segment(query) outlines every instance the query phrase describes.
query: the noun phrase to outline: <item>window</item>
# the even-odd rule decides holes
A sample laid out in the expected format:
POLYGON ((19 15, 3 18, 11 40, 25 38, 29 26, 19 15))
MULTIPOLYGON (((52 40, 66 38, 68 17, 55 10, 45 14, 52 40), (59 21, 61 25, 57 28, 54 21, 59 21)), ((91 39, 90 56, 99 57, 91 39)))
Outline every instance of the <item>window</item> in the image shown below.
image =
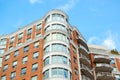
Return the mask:
POLYGON ((0 54, 3 54, 4 52, 4 48, 0 49, 0 54))
POLYGON ((74 62, 76 65, 77 61, 76 57, 74 57, 74 58, 74 62))
POLYGON ((37 70, 38 68, 38 63, 36 63, 32 65, 32 70, 33 72, 37 70))
POLYGON ((60 14, 52 14, 52 20, 63 21, 65 21, 64 16, 60 14))
POLYGON ((74 71, 75 75, 78 76, 78 69, 75 68, 74 71))
POLYGON ((49 78, 49 70, 46 70, 44 73, 44 77, 45 79, 49 78))
POLYGON ((34 43, 34 48, 38 48, 39 46, 39 41, 38 41, 34 43))
POLYGON ((50 46, 47 46, 47 48, 46 46, 44 50, 45 54, 49 52, 50 52, 50 46))
POLYGON ((0 42, 0 46, 5 46, 7 41, 7 39, 5 38, 3 39, 1 39, 0 42))
POLYGON ((59 77, 68 78, 68 70, 60 68, 53 68, 52 71, 52 77, 59 77))
POLYGON ((73 46, 72 45, 72 49, 75 54, 77 52, 75 47, 73 46))
POLYGON ((11 80, 13 80, 15 78, 16 74, 16 72, 15 71, 11 73, 11 78, 10 76, 11 80))
POLYGON ((9 50, 13 49, 13 46, 11 46, 10 45, 9 50))
POLYGON ((18 50, 14 52, 14 57, 18 56, 19 50, 18 50))
POLYGON ((45 66, 49 64, 49 57, 47 57, 44 62, 44 64, 45 66))
POLYGON ((37 80, 37 76, 35 76, 37 75, 33 76, 32 75, 31 80, 37 80))
POLYGON ((6 76, 5 75, 1 77, 1 80, 6 80, 6 76))
POLYGON ((14 35, 13 37, 10 38, 10 43, 13 43, 15 39, 14 35))
POLYGON ((20 42, 16 44, 18 45, 16 46, 21 46, 22 44, 22 42, 20 42))
POLYGON ((2 67, 2 59, 4 58, 0 57, 0 67, 2 67))
POLYGON ((33 55, 33 59, 34 59, 38 58, 39 54, 39 52, 34 52, 33 55))
POLYGON ((5 60, 5 61, 9 60, 10 56, 11 55, 6 55, 5 60))
POLYGON ((5 66, 4 64, 3 71, 6 71, 8 68, 8 64, 6 64, 5 66))
POLYGON ((26 72, 27 68, 25 67, 21 69, 21 74, 22 76, 26 74, 26 72))
POLYGON ((29 46, 25 46, 27 47, 24 47, 24 52, 28 52, 29 48, 29 46))
POLYGON ((18 61, 17 60, 13 62, 12 66, 14 69, 17 65, 18 61))
POLYGON ((27 35, 30 35, 32 32, 32 28, 30 28, 29 30, 28 28, 27 35))
POLYGON ((67 57, 56 55, 54 56, 52 56, 52 63, 57 63, 64 64, 68 64, 67 61, 67 57))
POLYGON ((23 32, 18 35, 18 39, 22 39, 23 35, 23 32))
POLYGON ((22 63, 25 64, 27 62, 28 58, 26 55, 24 58, 23 56, 22 63))
POLYGON ((45 20, 47 24, 50 20, 50 15, 45 19, 45 20))
POLYGON ((38 24, 36 27, 37 32, 39 30, 41 30, 41 24, 38 24))

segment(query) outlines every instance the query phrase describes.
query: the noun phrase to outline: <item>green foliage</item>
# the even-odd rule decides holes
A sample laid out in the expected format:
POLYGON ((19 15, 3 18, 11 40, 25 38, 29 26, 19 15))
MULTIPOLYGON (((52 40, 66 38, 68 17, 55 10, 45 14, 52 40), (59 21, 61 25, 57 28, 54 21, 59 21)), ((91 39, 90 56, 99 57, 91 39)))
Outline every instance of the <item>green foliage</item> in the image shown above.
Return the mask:
POLYGON ((114 50, 111 50, 111 54, 115 54, 119 55, 119 53, 116 49, 112 49, 114 50))

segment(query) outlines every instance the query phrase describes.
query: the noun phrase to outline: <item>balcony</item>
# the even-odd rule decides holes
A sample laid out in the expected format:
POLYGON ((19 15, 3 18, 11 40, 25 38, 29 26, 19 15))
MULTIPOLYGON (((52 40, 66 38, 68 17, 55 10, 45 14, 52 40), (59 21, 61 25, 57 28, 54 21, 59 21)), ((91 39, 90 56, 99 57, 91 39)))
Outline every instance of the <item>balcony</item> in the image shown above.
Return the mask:
POLYGON ((109 60, 108 56, 94 56, 94 63, 108 63, 109 65, 110 62, 110 58, 109 60))
POLYGON ((93 79, 93 75, 90 69, 88 69, 88 67, 82 64, 80 65, 81 67, 81 74, 86 76, 90 78, 91 79, 93 79))
POLYGON ((111 73, 101 72, 103 73, 97 73, 96 77, 97 79, 95 80, 116 80, 115 77, 112 76, 111 73))
POLYGON ((90 64, 90 60, 88 58, 81 54, 80 57, 80 63, 82 63, 86 65, 90 68, 91 68, 90 64))
POLYGON ((96 64, 95 71, 98 72, 110 72, 111 74, 112 70, 112 67, 108 64, 96 64))
POLYGON ((80 44, 86 48, 88 52, 89 50, 85 40, 81 37, 79 37, 77 38, 78 44, 80 44))
POLYGON ((88 58, 89 58, 89 54, 82 48, 79 47, 79 53, 80 53, 87 57, 88 58))

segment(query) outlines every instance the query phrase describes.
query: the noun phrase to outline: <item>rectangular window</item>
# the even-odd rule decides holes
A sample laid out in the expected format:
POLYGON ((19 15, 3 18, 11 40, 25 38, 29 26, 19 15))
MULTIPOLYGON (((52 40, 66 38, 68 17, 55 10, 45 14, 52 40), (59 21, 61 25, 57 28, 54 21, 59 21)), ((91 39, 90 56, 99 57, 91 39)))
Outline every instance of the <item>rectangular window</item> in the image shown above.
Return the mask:
POLYGON ((47 48, 46 46, 44 50, 45 54, 49 52, 50 52, 50 46, 47 46, 47 48))
POLYGON ((22 76, 26 74, 27 67, 26 69, 26 67, 21 69, 21 74, 22 76))
POLYGON ((31 80, 37 80, 37 76, 35 76, 37 75, 33 76, 32 75, 31 80))
POLYGON ((74 58, 74 62, 76 65, 77 61, 76 57, 72 57, 74 58))
POLYGON ((32 32, 32 28, 30 28, 29 30, 28 28, 27 35, 30 35, 32 32))
POLYGON ((14 53, 14 57, 18 56, 19 52, 19 50, 16 50, 14 53))
POLYGON ((5 66, 4 64, 3 71, 6 71, 8 68, 8 64, 6 64, 5 66))
POLYGON ((0 40, 0 44, 1 46, 5 46, 7 41, 7 39, 5 38, 0 40))
POLYGON ((78 69, 75 68, 74 71, 75 75, 78 76, 78 69))
POLYGON ((39 54, 39 52, 34 52, 33 55, 33 59, 34 59, 38 58, 39 54))
POLYGON ((17 60, 13 62, 12 66, 14 69, 17 65, 18 61, 17 60))
POLYGON ((44 64, 45 66, 49 64, 49 57, 47 57, 44 62, 44 64))
POLYGON ((4 58, 0 57, 0 67, 2 67, 2 59, 4 58))
POLYGON ((39 30, 41 30, 41 24, 38 24, 36 27, 37 32, 39 30))
POLYGON ((16 72, 14 72, 16 71, 12 72, 10 78, 12 79, 10 80, 14 80, 15 76, 16 76, 16 72))
POLYGON ((1 80, 6 80, 6 76, 5 75, 1 77, 1 80))
POLYGON ((23 35, 23 32, 18 35, 18 39, 22 39, 23 35))
POLYGON ((44 73, 44 77, 45 79, 49 78, 49 70, 46 70, 44 73))
POLYGON ((36 63, 32 65, 32 70, 33 72, 37 70, 38 68, 38 63, 36 63))
POLYGON ((28 52, 29 48, 29 46, 25 46, 27 47, 24 47, 24 52, 28 52))
POLYGON ((25 64, 27 62, 28 58, 26 55, 24 58, 23 56, 22 63, 25 64))
POLYGON ((39 41, 38 41, 34 43, 34 48, 38 48, 39 46, 39 41))
POLYGON ((10 56, 11 55, 6 55, 5 60, 5 61, 9 60, 10 56))
POLYGON ((13 49, 13 46, 11 46, 10 45, 9 50, 13 49))

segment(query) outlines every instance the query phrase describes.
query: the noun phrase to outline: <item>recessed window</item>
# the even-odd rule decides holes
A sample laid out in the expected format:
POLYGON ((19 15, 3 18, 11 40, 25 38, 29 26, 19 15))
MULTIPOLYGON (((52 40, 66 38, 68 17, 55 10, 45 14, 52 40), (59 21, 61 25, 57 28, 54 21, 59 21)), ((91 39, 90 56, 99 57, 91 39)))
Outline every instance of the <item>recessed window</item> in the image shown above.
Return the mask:
POLYGON ((34 52, 33 55, 33 59, 34 59, 38 58, 39 54, 39 52, 34 52))
POLYGON ((29 48, 29 46, 25 46, 24 48, 24 52, 28 52, 29 48))
POLYGON ((3 71, 6 71, 8 68, 8 64, 6 64, 5 66, 4 64, 3 71))
POLYGON ((38 68, 38 63, 36 63, 32 65, 32 70, 33 72, 37 70, 38 68))
POLYGON ((13 37, 10 38, 10 43, 13 43, 15 39, 14 35, 13 37))
POLYGON ((1 80, 6 80, 6 76, 5 75, 1 77, 1 80))
POLYGON ((19 52, 19 50, 18 50, 14 52, 14 57, 18 56, 19 52))
POLYGON ((18 39, 22 39, 23 35, 23 32, 18 35, 18 39))
POLYGON ((28 28, 27 35, 30 35, 32 32, 32 28, 30 28, 29 30, 28 28))
POLYGON ((1 39, 0 42, 0 46, 5 46, 7 41, 7 39, 5 38, 3 39, 1 39))
POLYGON ((28 58, 26 55, 24 58, 23 56, 22 63, 25 64, 27 62, 28 58))
POLYGON ((25 67, 21 69, 21 74, 22 76, 26 74, 26 72, 27 68, 25 67))
POLYGON ((31 80, 37 80, 37 75, 33 76, 32 75, 31 80))
POLYGON ((14 69, 17 65, 18 61, 17 60, 13 62, 12 66, 14 69))
POLYGON ((76 57, 73 57, 75 65, 77 62, 77 61, 76 57))
POLYGON ((16 71, 12 72, 10 78, 12 79, 10 80, 14 80, 15 76, 16 76, 16 72, 14 72, 16 71))
POLYGON ((5 60, 6 61, 10 59, 10 55, 6 55, 5 60))
POLYGON ((39 41, 38 41, 34 43, 34 48, 38 48, 39 46, 39 41))
POLYGON ((41 24, 38 24, 36 27, 36 31, 41 30, 41 24))
POLYGON ((13 49, 13 46, 11 46, 10 45, 9 50, 13 49))
POLYGON ((0 49, 0 54, 3 54, 4 52, 4 48, 0 49))
POLYGON ((47 46, 47 48, 46 46, 44 50, 45 54, 49 52, 50 52, 50 46, 47 46))

